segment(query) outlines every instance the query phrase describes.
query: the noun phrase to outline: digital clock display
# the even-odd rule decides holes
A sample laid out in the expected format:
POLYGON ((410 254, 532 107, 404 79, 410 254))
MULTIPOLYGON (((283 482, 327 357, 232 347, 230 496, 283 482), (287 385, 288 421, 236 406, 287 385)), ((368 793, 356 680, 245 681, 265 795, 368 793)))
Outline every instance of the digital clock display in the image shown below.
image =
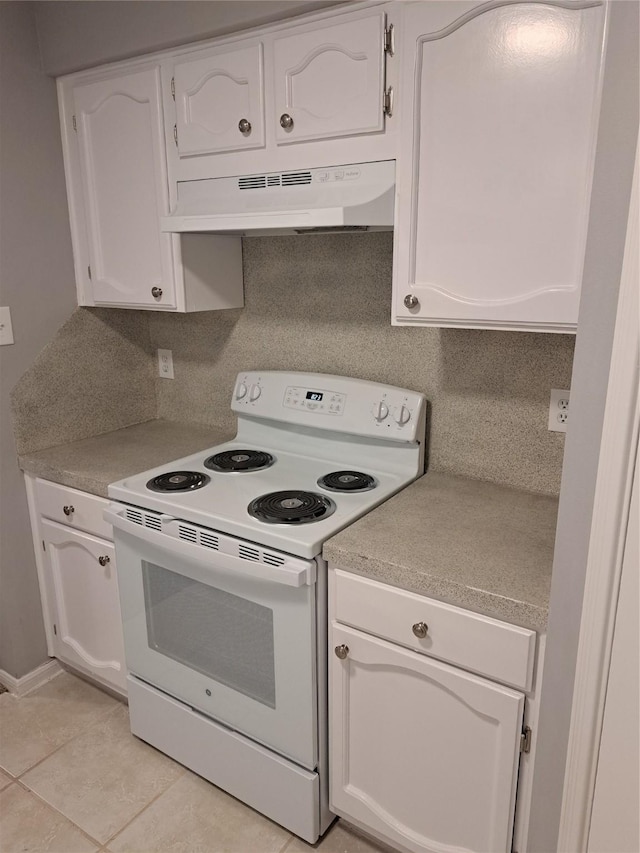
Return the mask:
POLYGON ((323 392, 307 391, 306 394, 306 399, 311 401, 315 401, 317 402, 323 399, 323 392))

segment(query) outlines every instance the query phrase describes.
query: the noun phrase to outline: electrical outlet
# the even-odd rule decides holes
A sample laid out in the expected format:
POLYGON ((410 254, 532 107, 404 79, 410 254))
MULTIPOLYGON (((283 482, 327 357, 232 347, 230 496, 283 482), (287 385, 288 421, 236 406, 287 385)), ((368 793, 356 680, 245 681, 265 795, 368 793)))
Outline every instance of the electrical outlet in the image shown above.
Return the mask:
POLYGON ((174 373, 172 351, 168 349, 157 349, 158 356, 159 376, 163 378, 174 379, 174 373))
POLYGON ((550 395, 548 429, 552 431, 566 432, 569 415, 570 394, 569 390, 564 390, 552 389, 550 395))

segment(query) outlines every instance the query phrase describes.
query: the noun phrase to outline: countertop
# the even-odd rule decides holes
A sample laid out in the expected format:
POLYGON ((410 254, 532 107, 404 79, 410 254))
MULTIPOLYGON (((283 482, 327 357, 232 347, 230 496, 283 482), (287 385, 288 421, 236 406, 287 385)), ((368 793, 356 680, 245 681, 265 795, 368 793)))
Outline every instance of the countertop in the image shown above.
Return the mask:
MULTIPOLYGON (((323 553, 333 566, 459 606, 539 630, 546 629, 558 499, 552 497, 458 476, 431 471, 326 542, 323 553)), ((220 428, 161 420, 151 421, 20 456, 21 469, 44 479, 104 497, 111 482, 230 440, 234 436, 220 428)))
POLYGON ((458 476, 430 472, 326 542, 322 554, 333 566, 510 622, 539 630, 546 630, 558 502, 557 498, 458 476))
POLYGON ((234 437, 228 432, 214 427, 161 420, 153 420, 82 440, 49 448, 20 456, 19 463, 22 470, 42 478, 106 498, 109 483, 227 441, 234 437))

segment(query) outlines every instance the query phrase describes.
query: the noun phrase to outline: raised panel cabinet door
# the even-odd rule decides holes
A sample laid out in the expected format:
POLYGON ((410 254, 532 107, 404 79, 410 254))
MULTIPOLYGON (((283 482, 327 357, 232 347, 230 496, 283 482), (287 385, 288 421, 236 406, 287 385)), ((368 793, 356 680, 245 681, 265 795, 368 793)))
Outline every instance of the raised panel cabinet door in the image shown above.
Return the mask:
POLYGON ((385 17, 383 13, 374 13, 337 24, 320 24, 274 40, 274 83, 276 115, 270 119, 275 121, 277 144, 284 144, 292 142, 377 132, 384 130, 383 103, 384 71, 384 53, 383 44, 385 17))
POLYGON ((172 241, 171 234, 160 232, 160 216, 168 214, 168 191, 159 66, 79 86, 73 92, 81 174, 89 246, 92 292, 96 304, 171 308, 176 306, 172 241))
POLYGON ((123 692, 126 688, 126 671, 114 548, 112 543, 43 519, 42 529, 50 573, 50 588, 53 592, 57 617, 55 624, 54 647, 56 656, 72 665, 77 665, 123 692))
POLYGON ((403 110, 398 187, 399 204, 395 251, 394 322, 404 324, 570 331, 576 327, 585 250, 600 95, 601 60, 606 13, 602 3, 551 1, 543 3, 408 3, 404 23, 403 110))
POLYGON ((507 853, 511 849, 524 695, 375 637, 333 624, 330 657, 330 806, 334 812, 363 826, 388 843, 416 853, 443 853, 447 851, 473 851, 477 853, 507 853), (335 646, 343 656, 348 651, 341 660, 334 653, 335 646))
POLYGON ((247 47, 224 51, 208 50, 177 62, 174 68, 174 84, 177 124, 177 146, 180 157, 264 147, 263 44, 255 44, 247 47))

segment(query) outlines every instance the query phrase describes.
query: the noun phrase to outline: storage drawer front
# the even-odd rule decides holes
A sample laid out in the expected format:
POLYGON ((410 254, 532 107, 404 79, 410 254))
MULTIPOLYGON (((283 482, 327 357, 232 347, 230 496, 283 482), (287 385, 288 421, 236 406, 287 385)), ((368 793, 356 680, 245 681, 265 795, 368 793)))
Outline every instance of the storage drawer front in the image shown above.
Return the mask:
POLYGON ((346 572, 335 570, 335 603, 333 618, 340 622, 498 681, 527 691, 531 689, 535 651, 535 632, 446 604, 403 590, 346 572), (426 637, 420 638, 413 633, 413 626, 424 622, 428 627, 426 637))
POLYGON ((51 482, 38 479, 36 485, 37 508, 41 515, 69 526, 109 540, 113 540, 113 531, 111 525, 104 521, 102 514, 104 508, 108 505, 108 501, 99 497, 51 482))

